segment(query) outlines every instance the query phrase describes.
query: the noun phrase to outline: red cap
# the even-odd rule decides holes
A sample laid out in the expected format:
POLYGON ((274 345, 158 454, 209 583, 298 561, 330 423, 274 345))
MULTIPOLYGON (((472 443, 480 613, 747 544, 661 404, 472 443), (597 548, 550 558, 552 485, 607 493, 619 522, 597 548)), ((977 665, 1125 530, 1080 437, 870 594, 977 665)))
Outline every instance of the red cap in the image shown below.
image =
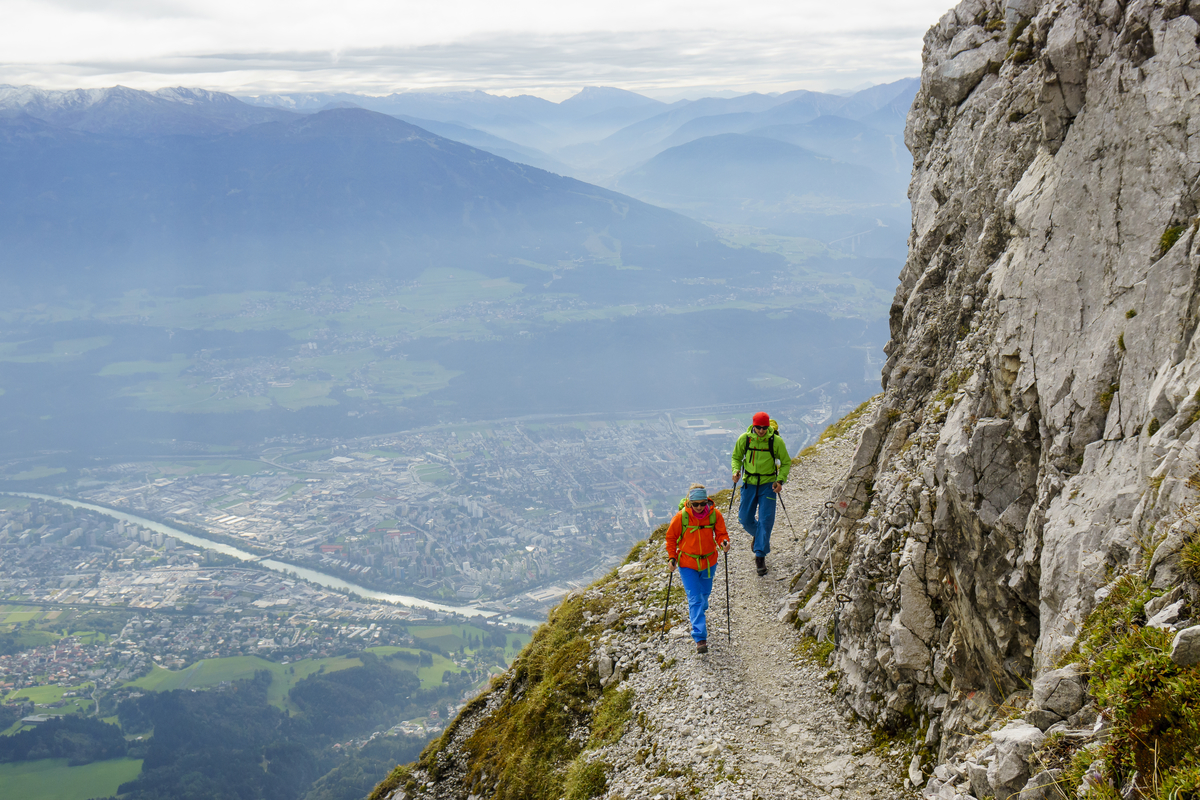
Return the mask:
POLYGON ((757 412, 752 419, 752 425, 757 426, 764 427, 769 425, 770 419, 769 415, 765 412, 757 412))

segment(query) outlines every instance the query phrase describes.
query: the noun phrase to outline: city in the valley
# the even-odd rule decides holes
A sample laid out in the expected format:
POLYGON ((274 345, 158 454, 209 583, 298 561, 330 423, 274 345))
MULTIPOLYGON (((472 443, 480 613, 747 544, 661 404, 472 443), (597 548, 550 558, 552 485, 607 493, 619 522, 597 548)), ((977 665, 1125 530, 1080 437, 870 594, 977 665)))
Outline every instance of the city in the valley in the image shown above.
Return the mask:
MULTIPOLYGON (((356 441, 314 440, 266 441, 252 454, 145 459, 89 467, 60 495, 16 492, 0 496, 0 681, 9 726, 74 711, 100 713, 106 699, 161 688, 200 688, 251 676, 266 665, 301 665, 301 674, 364 652, 411 656, 429 702, 404 723, 411 734, 440 726, 427 712, 461 703, 511 660, 551 605, 613 567, 635 542, 673 513, 683 490, 695 479, 721 489, 728 480, 728 453, 750 409, 727 408, 633 419, 502 423, 447 426, 356 441)), ((834 411, 827 396, 815 392, 815 403, 780 421, 798 448, 834 411)))

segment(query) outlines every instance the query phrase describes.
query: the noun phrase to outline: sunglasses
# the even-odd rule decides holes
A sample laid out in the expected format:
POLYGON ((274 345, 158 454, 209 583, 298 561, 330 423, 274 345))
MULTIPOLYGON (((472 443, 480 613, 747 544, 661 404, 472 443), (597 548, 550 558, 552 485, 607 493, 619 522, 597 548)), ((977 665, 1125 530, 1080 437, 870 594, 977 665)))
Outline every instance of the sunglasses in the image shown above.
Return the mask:
POLYGON ((756 431, 765 431, 767 430, 769 426, 760 426, 754 425, 756 426, 752 426, 752 429, 756 431))
POLYGON ((704 501, 700 502, 690 502, 689 504, 691 508, 697 509, 701 509, 709 505, 709 501, 704 501))

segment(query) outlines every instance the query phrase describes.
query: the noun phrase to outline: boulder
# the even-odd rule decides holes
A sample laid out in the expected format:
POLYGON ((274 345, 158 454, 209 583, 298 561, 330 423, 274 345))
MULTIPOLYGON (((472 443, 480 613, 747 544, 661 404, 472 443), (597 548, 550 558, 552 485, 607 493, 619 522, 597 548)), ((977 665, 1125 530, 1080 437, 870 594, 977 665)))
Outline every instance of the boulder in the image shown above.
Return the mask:
POLYGON ((1200 624, 1182 630, 1177 633, 1174 639, 1170 655, 1171 661, 1180 666, 1189 666, 1200 663, 1200 624))
MULTIPOLYGON (((1151 599, 1144 604, 1144 612, 1147 618, 1151 619, 1168 606, 1178 601, 1186 596, 1183 586, 1176 586, 1173 590, 1157 597, 1151 599)), ((1157 549, 1155 555, 1156 559, 1158 555, 1157 549)), ((1159 550, 1164 549, 1161 544, 1159 550)))
POLYGON ((919 789, 925 783, 925 777, 921 769, 921 760, 919 754, 914 754, 910 762, 908 769, 908 777, 914 787, 919 789))
POLYGON ((1033 688, 1033 702, 1038 709, 1052 713, 1056 718, 1049 721, 1046 726, 1061 719, 1066 719, 1081 709, 1087 700, 1087 694, 1081 678, 1075 665, 1069 665, 1061 669, 1053 670, 1044 674, 1035 680, 1033 688))
POLYGON ((890 628, 890 642, 894 655, 895 664, 899 667, 916 671, 929 670, 932 662, 930 649, 919 637, 903 625, 898 617, 893 622, 890 628))
POLYGON ((1019 795, 1030 779, 1029 757, 1045 738, 1041 730, 1025 721, 1017 719, 992 734, 992 741, 996 748, 996 757, 988 767, 987 777, 991 792, 995 797, 1006 798, 1019 795))
POLYGON ((1063 779, 1063 771, 1058 768, 1041 772, 1031 778, 1020 792, 1019 800, 1068 800, 1066 793, 1061 787, 1063 779))
POLYGON ((979 83, 992 64, 999 65, 1003 60, 1005 49, 1003 43, 991 41, 975 49, 962 52, 937 67, 928 80, 928 91, 935 97, 950 105, 956 105, 968 96, 979 83))
POLYGON ((1026 721, 1035 726, 1044 732, 1058 723, 1062 723, 1062 718, 1053 712, 1045 709, 1035 709, 1024 713, 1026 721))
POLYGON ((1147 621, 1146 627, 1167 629, 1171 629, 1178 622, 1183 618, 1183 609, 1187 601, 1180 599, 1175 602, 1170 604, 1163 608, 1147 621))
POLYGON ((987 774, 988 773, 987 766, 968 761, 965 764, 969 784, 973 795, 979 798, 987 797, 991 795, 991 789, 987 774))

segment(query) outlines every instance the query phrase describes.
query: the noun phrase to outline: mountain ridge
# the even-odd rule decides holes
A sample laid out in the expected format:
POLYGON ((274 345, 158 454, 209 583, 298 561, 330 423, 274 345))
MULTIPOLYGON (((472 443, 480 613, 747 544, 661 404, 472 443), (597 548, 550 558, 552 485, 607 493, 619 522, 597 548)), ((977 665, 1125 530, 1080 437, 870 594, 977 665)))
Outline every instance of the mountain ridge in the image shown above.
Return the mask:
MULTIPOLYGON (((208 136, 166 136, 136 140, 58 128, 30 117, 0 118, 10 145, 3 153, 11 179, 0 193, 9 258, 24 258, 63 275, 84 276, 80 264, 140 264, 183 269, 200 262, 223 263, 227 278, 237 273, 239 264, 291 262, 295 270, 316 269, 338 248, 340 264, 401 263, 403 253, 423 253, 434 247, 448 258, 472 258, 482 250, 517 256, 523 246, 543 248, 545 260, 595 259, 586 242, 591 235, 606 235, 625 242, 627 256, 651 268, 679 246, 704 261, 696 247, 721 249, 712 231, 689 219, 601 188, 525 166, 441 137, 388 115, 359 109, 335 109, 208 136), (365 238, 376 243, 368 256, 356 243, 365 238), (174 254, 160 264, 149 253, 174 254)), ((9 283, 43 280, 45 273, 7 274, 9 283)))

